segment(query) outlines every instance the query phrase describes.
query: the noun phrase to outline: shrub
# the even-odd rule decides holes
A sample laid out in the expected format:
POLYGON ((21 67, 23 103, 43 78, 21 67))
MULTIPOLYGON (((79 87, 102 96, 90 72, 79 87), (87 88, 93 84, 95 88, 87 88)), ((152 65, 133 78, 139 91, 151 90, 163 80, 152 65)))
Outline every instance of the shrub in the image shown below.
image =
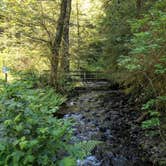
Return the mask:
POLYGON ((65 98, 55 93, 54 89, 47 87, 44 89, 34 89, 33 80, 26 79, 23 81, 19 81, 9 84, 2 84, 0 87, 0 151, 0 166, 8 165, 17 166, 40 165, 45 166, 49 165, 72 166, 76 165, 77 159, 82 159, 88 155, 90 155, 91 150, 99 143, 96 141, 88 141, 72 144, 71 145, 70 139, 72 135, 71 121, 62 119, 58 119, 52 116, 58 110, 60 105, 64 102, 65 98))
POLYGON ((165 78, 166 68, 166 46, 165 48, 166 40, 166 0, 162 1, 156 1, 146 13, 141 15, 140 19, 136 18, 135 20, 129 21, 133 33, 133 37, 130 43, 131 50, 129 55, 123 56, 119 59, 119 66, 123 68, 126 72, 127 78, 128 79, 124 80, 125 84, 130 86, 131 91, 139 89, 139 94, 138 98, 141 98, 141 103, 147 103, 143 106, 144 110, 150 112, 151 116, 147 121, 143 122, 143 128, 160 127, 161 128, 160 118, 165 115, 165 110, 166 106, 165 102, 166 86, 165 78))
POLYGON ((55 93, 52 89, 48 88, 44 90, 40 89, 32 89, 32 84, 25 82, 16 82, 7 86, 2 89, 0 96, 1 97, 0 104, 0 112, 1 110, 0 118, 0 165, 11 165, 15 166, 20 165, 54 165, 59 160, 63 158, 64 150, 70 138, 71 133, 70 126, 70 122, 62 119, 57 119, 52 116, 52 112, 57 111, 59 106, 64 100, 61 96, 55 94, 55 93))

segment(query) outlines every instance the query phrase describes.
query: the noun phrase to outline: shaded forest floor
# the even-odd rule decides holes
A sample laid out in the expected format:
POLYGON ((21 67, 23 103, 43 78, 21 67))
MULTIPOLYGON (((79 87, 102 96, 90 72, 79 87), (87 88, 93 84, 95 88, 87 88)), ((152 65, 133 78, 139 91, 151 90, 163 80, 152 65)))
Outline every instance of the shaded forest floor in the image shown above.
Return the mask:
POLYGON ((80 163, 84 166, 145 166, 149 166, 153 165, 149 160, 148 153, 142 149, 142 143, 141 143, 144 138, 144 133, 140 127, 141 126, 135 122, 140 116, 141 114, 133 104, 129 104, 129 97, 123 94, 121 90, 112 90, 107 82, 103 82, 99 83, 92 83, 88 84, 89 89, 85 90, 76 90, 77 94, 69 99, 64 107, 62 111, 65 115, 64 117, 68 119, 72 118, 76 121, 76 125, 73 127, 74 133, 73 141, 96 140, 101 142, 92 152, 93 156, 88 157, 80 163))

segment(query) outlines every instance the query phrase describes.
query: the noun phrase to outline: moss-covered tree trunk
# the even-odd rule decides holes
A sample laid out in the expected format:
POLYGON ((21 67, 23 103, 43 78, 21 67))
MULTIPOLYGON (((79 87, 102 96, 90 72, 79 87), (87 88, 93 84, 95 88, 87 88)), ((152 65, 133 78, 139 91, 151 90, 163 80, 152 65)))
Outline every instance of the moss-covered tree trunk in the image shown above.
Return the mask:
POLYGON ((68 0, 67 2, 67 6, 66 15, 64 22, 63 36, 62 45, 62 49, 61 64, 61 68, 63 72, 67 74, 69 71, 70 65, 70 61, 69 46, 69 26, 70 22, 71 8, 71 4, 72 0, 68 0))
POLYGON ((143 1, 141 0, 136 0, 137 13, 138 17, 139 16, 142 8, 143 3, 142 5, 143 1))
POLYGON ((68 0, 62 0, 61 4, 60 13, 57 25, 54 41, 52 45, 52 55, 50 59, 51 61, 51 69, 50 78, 50 82, 52 86, 57 87, 58 71, 59 58, 59 54, 62 38, 64 26, 64 21, 66 16, 67 8, 67 4, 68 0))

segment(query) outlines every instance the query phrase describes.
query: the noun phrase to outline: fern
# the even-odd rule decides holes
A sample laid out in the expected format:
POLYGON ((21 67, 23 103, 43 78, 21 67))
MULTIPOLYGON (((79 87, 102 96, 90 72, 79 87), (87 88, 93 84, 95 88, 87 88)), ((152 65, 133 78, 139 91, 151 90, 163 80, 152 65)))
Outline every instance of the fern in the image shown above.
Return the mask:
POLYGON ((91 140, 92 141, 84 141, 77 143, 76 143, 73 145, 69 145, 67 148, 68 151, 70 155, 77 159, 81 159, 81 160, 87 156, 91 155, 91 151, 95 148, 95 146, 102 142, 98 141, 95 141, 91 140))
POLYGON ((63 161, 62 159, 58 165, 61 166, 76 166, 76 160, 71 157, 67 157, 63 159, 63 161))

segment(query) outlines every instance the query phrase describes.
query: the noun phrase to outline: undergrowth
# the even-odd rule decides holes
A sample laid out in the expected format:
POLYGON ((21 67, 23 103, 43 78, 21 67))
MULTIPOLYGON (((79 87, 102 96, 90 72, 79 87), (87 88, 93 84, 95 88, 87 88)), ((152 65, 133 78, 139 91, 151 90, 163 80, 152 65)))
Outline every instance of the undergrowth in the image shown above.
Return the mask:
POLYGON ((65 101, 64 97, 56 93, 53 88, 47 87, 42 89, 35 87, 34 89, 34 81, 26 79, 25 80, 17 81, 7 84, 3 82, 0 86, 0 166, 28 166, 32 165, 51 166, 72 166, 76 165, 77 158, 83 158, 90 153, 95 144, 94 142, 87 142, 75 144, 71 144, 72 128, 72 122, 68 120, 54 118, 52 114, 59 110, 60 105, 65 101), (83 148, 83 146, 86 147, 88 146, 90 148, 83 148))

